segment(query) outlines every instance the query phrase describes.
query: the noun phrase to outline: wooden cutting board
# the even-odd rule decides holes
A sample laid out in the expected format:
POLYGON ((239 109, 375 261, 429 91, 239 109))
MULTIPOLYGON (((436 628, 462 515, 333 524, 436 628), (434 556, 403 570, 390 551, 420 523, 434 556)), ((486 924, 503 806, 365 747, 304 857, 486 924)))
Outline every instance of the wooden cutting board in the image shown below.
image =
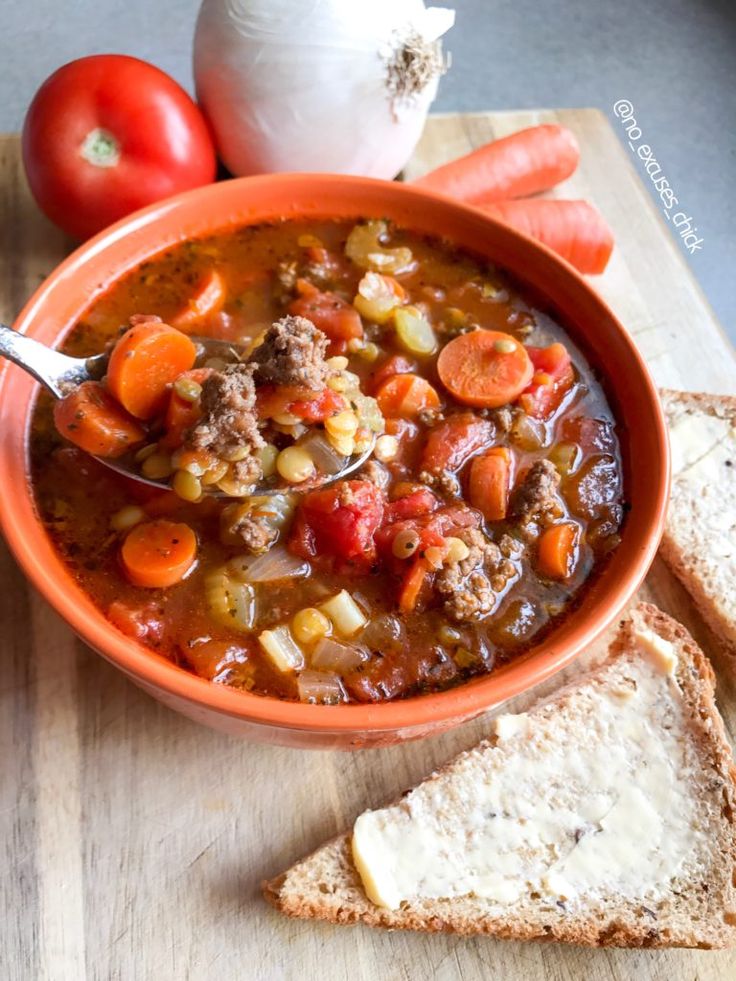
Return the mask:
MULTIPOLYGON (((4 548, 0 552, 0 738, 4 756, 0 772, 0 846, 4 851, 0 882, 0 978, 12 981, 41 978, 53 981, 183 979, 389 981, 500 978, 507 981, 546 977, 556 979, 723 979, 736 977, 736 955, 726 952, 585 950, 550 944, 500 942, 330 926, 283 919, 260 899, 259 884, 350 823, 361 810, 389 800, 487 731, 487 719, 422 742, 349 754, 295 751, 234 740, 186 721, 146 696, 77 640, 25 581, 4 548)), ((415 176, 486 141, 537 122, 561 120, 577 134, 582 148, 582 167, 560 191, 565 197, 585 197, 597 204, 614 229, 618 245, 608 272, 594 282, 638 341, 660 385, 723 392, 734 390, 736 358, 669 231, 640 183, 628 155, 601 112, 587 109, 435 116, 431 118, 406 176, 415 176)), ((38 213, 22 177, 17 136, 0 141, 0 314, 8 322, 71 244, 38 213)), ((682 589, 657 562, 642 593, 682 620, 713 657, 719 673, 718 702, 733 736, 736 731, 735 683, 682 589)))

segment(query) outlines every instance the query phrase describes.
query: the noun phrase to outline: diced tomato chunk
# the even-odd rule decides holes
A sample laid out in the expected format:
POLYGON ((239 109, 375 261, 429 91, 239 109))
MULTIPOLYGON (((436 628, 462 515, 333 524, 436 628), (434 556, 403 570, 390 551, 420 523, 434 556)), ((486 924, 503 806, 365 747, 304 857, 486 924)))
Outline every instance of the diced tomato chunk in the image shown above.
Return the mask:
POLYGON ((461 468, 475 453, 491 444, 495 433, 495 428, 491 422, 470 412, 462 412, 450 416, 445 420, 432 428, 428 436, 422 459, 422 468, 432 472, 438 472, 446 470, 455 471, 461 468))
POLYGON ((613 454, 616 450, 617 442, 613 426, 610 421, 582 415, 565 417, 561 422, 560 433, 562 440, 577 443, 586 456, 593 453, 613 454))
POLYGON ((349 561, 354 567, 366 569, 374 562, 376 552, 374 536, 383 518, 385 499, 382 491, 369 481, 350 480, 339 482, 326 489, 311 492, 304 497, 297 511, 289 542, 289 548, 295 554, 311 560, 327 557, 349 561))
POLYGON ((518 402, 521 408, 529 415, 538 419, 547 419, 556 411, 565 395, 574 384, 575 376, 570 356, 565 346, 558 342, 544 348, 526 347, 535 370, 531 383, 519 397, 518 402))
POLYGON ((388 504, 385 509, 385 524, 420 516, 435 510, 440 503, 437 497, 428 488, 420 488, 388 504))
POLYGON ((302 316, 308 319, 331 340, 336 341, 362 337, 363 329, 361 317, 353 306, 335 293, 318 291, 315 287, 314 291, 298 297, 289 304, 289 313, 302 316))
POLYGON ((263 386, 257 390, 257 410, 259 418, 264 419, 285 413, 292 414, 309 423, 320 422, 347 407, 347 402, 341 395, 326 387, 318 393, 302 387, 286 386, 263 386))
POLYGON ((308 423, 321 422, 346 408, 347 403, 344 397, 329 388, 325 388, 313 398, 305 400, 298 400, 290 403, 287 411, 308 423))
POLYGON ((115 600, 108 609, 107 617, 116 628, 126 635, 143 643, 156 645, 161 641, 163 634, 163 622, 160 612, 156 606, 149 604, 142 607, 133 607, 119 600, 115 600))
POLYGON ((371 374, 369 382, 370 391, 375 393, 387 379, 397 374, 404 374, 416 372, 417 368, 416 362, 402 355, 391 355, 380 364, 371 374))

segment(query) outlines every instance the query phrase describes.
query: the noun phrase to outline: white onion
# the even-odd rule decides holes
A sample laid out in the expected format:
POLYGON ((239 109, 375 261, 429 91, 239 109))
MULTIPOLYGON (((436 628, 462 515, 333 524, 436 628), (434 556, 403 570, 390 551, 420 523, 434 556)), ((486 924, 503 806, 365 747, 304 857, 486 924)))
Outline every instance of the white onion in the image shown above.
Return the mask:
POLYGON ((308 5, 296 0, 203 0, 197 23, 194 46, 194 70, 198 101, 211 122, 220 156, 230 171, 237 175, 284 171, 338 172, 391 179, 402 169, 415 147, 445 66, 439 39, 454 24, 454 11, 443 7, 425 8, 422 0, 313 0, 308 5))
POLYGON ((242 581, 253 583, 263 583, 292 578, 302 577, 308 574, 310 570, 310 566, 308 562, 289 553, 285 548, 277 546, 262 554, 240 556, 230 560, 227 567, 230 574, 242 581))
POLYGON ((313 461, 317 470, 320 474, 333 475, 340 473, 346 466, 347 458, 335 450, 322 432, 312 431, 306 437, 299 442, 299 446, 307 450, 313 461))
POLYGON ((308 669, 300 672, 297 682, 300 700, 304 702, 320 704, 336 704, 346 700, 346 694, 341 681, 337 675, 330 673, 309 670, 308 669))
POLYGON ((310 663, 313 668, 324 670, 334 671, 340 674, 345 674, 355 669, 367 658, 368 654, 366 650, 354 646, 343 644, 329 637, 324 637, 317 645, 310 658, 310 663))

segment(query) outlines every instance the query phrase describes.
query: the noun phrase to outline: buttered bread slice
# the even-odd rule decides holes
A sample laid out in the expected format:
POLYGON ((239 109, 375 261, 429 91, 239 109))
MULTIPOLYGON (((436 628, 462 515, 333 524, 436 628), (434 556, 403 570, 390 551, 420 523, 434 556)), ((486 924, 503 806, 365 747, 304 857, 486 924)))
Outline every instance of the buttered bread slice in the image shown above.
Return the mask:
POLYGON ((523 715, 496 717, 492 737, 433 775, 394 805, 360 815, 350 833, 332 841, 264 887, 266 897, 285 914, 346 923, 360 921, 373 926, 492 935, 509 938, 545 938, 590 945, 723 947, 736 943, 736 795, 732 757, 713 698, 713 676, 709 664, 683 627, 652 606, 641 605, 622 626, 606 663, 523 715))
POLYGON ((692 596, 703 616, 731 654, 736 655, 736 397, 710 395, 666 390, 660 393, 669 424, 672 453, 672 483, 670 505, 661 549, 664 558, 692 596))

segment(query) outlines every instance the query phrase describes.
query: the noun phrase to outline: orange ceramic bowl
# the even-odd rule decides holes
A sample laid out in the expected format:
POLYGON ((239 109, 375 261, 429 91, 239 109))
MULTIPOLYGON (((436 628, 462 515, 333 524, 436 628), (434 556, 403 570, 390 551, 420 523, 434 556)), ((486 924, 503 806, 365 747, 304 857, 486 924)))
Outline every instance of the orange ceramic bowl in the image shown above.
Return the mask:
POLYGON ((323 175, 271 175, 224 182, 198 189, 143 210, 95 237, 67 258, 37 291, 18 317, 15 327, 49 345, 57 345, 93 300, 136 265, 178 242, 245 225, 282 218, 325 217, 387 217, 419 232, 442 236, 504 267, 551 308, 600 373, 620 426, 630 510, 619 549, 565 621, 525 656, 486 676, 445 692, 374 705, 312 706, 239 692, 196 677, 116 630, 75 582, 50 541, 36 513, 28 473, 27 432, 37 385, 14 365, 5 368, 0 383, 0 469, 4 474, 5 495, 0 515, 7 540, 30 580, 80 637, 154 697, 192 719, 235 734, 293 746, 353 748, 388 744, 437 732, 471 718, 544 680, 573 659, 614 620, 642 581, 655 555, 664 522, 669 474, 666 429, 655 386, 631 338, 607 306, 581 276, 549 250, 472 209, 410 186, 351 177, 323 175))

